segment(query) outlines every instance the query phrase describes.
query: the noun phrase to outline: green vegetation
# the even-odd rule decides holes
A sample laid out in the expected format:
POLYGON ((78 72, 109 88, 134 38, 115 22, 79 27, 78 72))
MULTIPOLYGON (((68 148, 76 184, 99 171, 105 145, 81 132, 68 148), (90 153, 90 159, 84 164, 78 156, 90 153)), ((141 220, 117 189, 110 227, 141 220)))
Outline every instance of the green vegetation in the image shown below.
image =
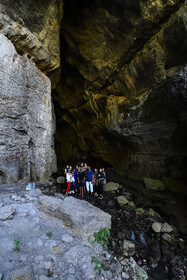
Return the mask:
POLYGON ((20 251, 21 247, 20 248, 21 243, 20 240, 14 240, 14 243, 13 243, 15 247, 14 246, 13 251, 17 252, 18 253, 20 251))
POLYGON ((46 235, 50 240, 52 237, 52 232, 47 232, 46 235))
POLYGON ((108 270, 108 269, 104 264, 103 262, 99 260, 92 256, 92 258, 91 263, 95 263, 95 265, 94 269, 99 271, 104 270, 108 270))
POLYGON ((95 232, 94 235, 95 240, 93 241, 99 243, 103 246, 107 244, 110 234, 110 230, 107 228, 102 228, 104 229, 100 229, 99 232, 95 232))

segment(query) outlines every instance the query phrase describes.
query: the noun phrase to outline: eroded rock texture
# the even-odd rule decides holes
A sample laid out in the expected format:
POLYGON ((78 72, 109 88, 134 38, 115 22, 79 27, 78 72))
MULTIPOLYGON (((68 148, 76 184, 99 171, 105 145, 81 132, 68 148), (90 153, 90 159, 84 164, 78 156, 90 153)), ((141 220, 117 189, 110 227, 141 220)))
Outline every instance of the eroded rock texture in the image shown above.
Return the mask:
POLYGON ((71 159, 84 158, 91 160, 95 158, 97 162, 102 160, 123 173, 136 178, 150 177, 155 178, 172 177, 181 181, 185 174, 185 166, 187 159, 186 142, 187 138, 186 131, 186 70, 184 66, 186 62, 186 2, 181 0, 169 1, 156 0, 118 1, 107 1, 103 0, 85 1, 81 0, 77 1, 69 0, 64 4, 64 16, 62 21, 63 67, 62 78, 56 89, 54 95, 57 117, 57 127, 56 140, 57 154, 60 162, 64 163, 71 159))
POLYGON ((62 0, 51 0, 47 1, 43 0, 13 0, 2 0, 0 4, 0 32, 6 36, 14 45, 18 53, 22 55, 26 55, 34 61, 39 69, 48 74, 52 81, 52 87, 56 84, 59 79, 60 71, 60 24, 62 16, 62 11, 63 7, 62 0))
POLYGON ((135 178, 149 177, 155 179, 163 179, 172 184, 170 177, 183 183, 186 176, 187 153, 186 148, 186 70, 185 65, 187 60, 186 51, 187 44, 186 39, 186 0, 94 0, 90 1, 80 0, 33 0, 15 0, 13 6, 11 0, 2 0, 0 6, 0 32, 6 36, 13 44, 20 55, 26 55, 35 62, 36 66, 51 78, 55 109, 57 118, 56 149, 59 165, 65 164, 69 161, 73 161, 85 159, 97 165, 104 164, 114 167, 119 172, 135 178))
POLYGON ((55 127, 52 111, 51 92, 51 81, 26 57, 22 57, 18 55, 13 45, 5 36, 0 34, 0 184, 5 183, 12 183, 20 181, 35 180, 44 180, 55 171, 56 163, 56 158, 54 148, 53 138, 55 127))

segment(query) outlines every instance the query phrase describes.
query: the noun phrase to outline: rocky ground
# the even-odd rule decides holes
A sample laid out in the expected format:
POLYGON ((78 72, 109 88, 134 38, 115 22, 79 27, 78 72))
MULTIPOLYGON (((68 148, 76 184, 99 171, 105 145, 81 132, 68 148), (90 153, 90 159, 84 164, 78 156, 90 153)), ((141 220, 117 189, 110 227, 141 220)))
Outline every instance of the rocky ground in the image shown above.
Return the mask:
POLYGON ((185 242, 174 227, 170 225, 151 208, 144 209, 136 206, 137 201, 133 195, 123 187, 118 184, 108 184, 104 199, 100 200, 88 194, 81 200, 77 193, 67 197, 63 195, 65 188, 64 184, 48 185, 38 184, 36 190, 26 191, 23 185, 1 188, 0 217, 0 279, 28 280, 33 279, 86 280, 90 279, 117 280, 126 279, 135 280, 148 279, 152 280, 179 279, 185 279, 185 242), (101 228, 111 228, 110 240, 103 246, 94 242, 93 233, 101 228), (99 209, 102 209, 110 214, 105 213, 99 209), (85 200, 91 203, 89 205, 85 200))

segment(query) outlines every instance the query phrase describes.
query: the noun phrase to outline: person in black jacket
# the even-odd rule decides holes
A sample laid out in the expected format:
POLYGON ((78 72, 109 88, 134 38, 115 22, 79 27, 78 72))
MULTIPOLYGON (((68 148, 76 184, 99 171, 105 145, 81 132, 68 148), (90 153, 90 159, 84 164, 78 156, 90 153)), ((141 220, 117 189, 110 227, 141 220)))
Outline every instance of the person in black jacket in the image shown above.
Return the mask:
POLYGON ((100 168, 98 174, 97 172, 97 177, 96 177, 98 184, 98 191, 99 197, 97 198, 103 199, 104 189, 104 184, 105 176, 102 170, 102 168, 100 168))
POLYGON ((83 198, 84 196, 85 188, 85 184, 86 174, 83 170, 82 166, 80 169, 80 170, 77 175, 77 179, 79 187, 80 194, 83 198))

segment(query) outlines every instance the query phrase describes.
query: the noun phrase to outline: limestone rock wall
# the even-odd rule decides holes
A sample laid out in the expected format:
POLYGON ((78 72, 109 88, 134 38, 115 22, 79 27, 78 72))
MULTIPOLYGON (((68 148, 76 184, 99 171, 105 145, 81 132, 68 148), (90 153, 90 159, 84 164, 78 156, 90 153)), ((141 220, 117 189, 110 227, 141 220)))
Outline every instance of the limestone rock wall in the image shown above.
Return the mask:
MULTIPOLYGON (((6 36, 13 44, 19 54, 24 76, 23 80, 14 74, 11 79, 15 81, 15 88, 20 85, 23 89, 21 81, 29 80, 34 91, 46 92, 42 81, 35 83, 29 69, 35 67, 29 60, 33 61, 39 69, 50 77, 52 83, 53 97, 57 122, 57 128, 55 137, 56 149, 59 165, 65 164, 69 161, 73 161, 85 159, 98 164, 105 164, 113 167, 121 173, 141 179, 145 177, 160 178, 171 177, 181 181, 186 177, 184 167, 187 162, 186 139, 186 77, 187 19, 186 14, 187 0, 95 0, 91 1, 79 0, 33 0, 15 0, 13 6, 11 0, 2 0, 0 4, 0 33, 6 36)), ((33 170, 43 170, 44 161, 54 162, 53 137, 53 128, 49 126, 51 111, 47 113, 42 105, 41 100, 35 101, 43 96, 38 94, 36 99, 29 98, 25 99, 30 93, 27 84, 20 104, 17 111, 23 112, 27 111, 29 102, 39 102, 34 111, 42 111, 46 116, 46 121, 42 123, 40 117, 33 116, 33 123, 20 113, 21 126, 29 129, 19 128, 20 124, 11 109, 7 127, 17 127, 9 133, 10 141, 16 152, 19 148, 19 138, 24 138, 24 151, 25 155, 22 160, 27 168, 27 172, 19 171, 16 180, 23 176, 36 178, 43 177, 42 173, 36 175, 33 170), (43 152, 51 149, 51 157, 43 152), (31 140, 38 134, 39 140, 31 140), (35 117, 40 124, 36 126, 35 117), (30 164, 26 154, 30 155, 30 164), (42 158, 42 164, 37 160, 42 158), (41 168, 35 168, 37 163, 41 168)), ((11 160, 3 166, 15 166, 10 156, 6 156, 6 160, 11 160)), ((2 84, 2 92, 7 92, 7 84, 2 84)), ((1 178, 6 178, 5 170, 1 169, 1 178)), ((51 164, 47 164, 46 173, 50 168, 51 164)), ((14 72, 15 63, 12 57, 13 68, 14 72)))
POLYGON ((26 55, 36 63, 37 67, 49 76, 52 82, 52 86, 54 87, 60 77, 60 24, 63 13, 63 0, 52 0, 48 1, 42 0, 21 0, 23 1, 15 0, 2 0, 0 4, 0 33, 6 36, 14 45, 18 53, 22 55, 26 55))
POLYGON ((64 16, 62 22, 62 35, 61 39, 64 51, 63 56, 64 69, 61 80, 56 89, 54 95, 57 117, 57 127, 56 140, 57 154, 61 164, 77 158, 100 161, 115 168, 120 172, 136 178, 150 177, 157 178, 172 176, 180 180, 185 176, 184 167, 186 162, 187 154, 184 144, 186 140, 186 111, 186 91, 185 87, 186 73, 184 66, 187 62, 186 51, 187 44, 186 39, 186 1, 179 0, 171 1, 154 0, 118 1, 95 0, 90 2, 81 0, 77 1, 69 0, 64 4, 64 16), (180 140, 175 136, 180 133, 180 140))
POLYGON ((13 45, 2 33, 0 36, 0 184, 7 183, 12 183, 20 181, 39 180, 44 180, 56 170, 56 160, 53 137, 55 131, 55 127, 53 111, 51 99, 51 82, 28 58, 18 55, 13 45))

